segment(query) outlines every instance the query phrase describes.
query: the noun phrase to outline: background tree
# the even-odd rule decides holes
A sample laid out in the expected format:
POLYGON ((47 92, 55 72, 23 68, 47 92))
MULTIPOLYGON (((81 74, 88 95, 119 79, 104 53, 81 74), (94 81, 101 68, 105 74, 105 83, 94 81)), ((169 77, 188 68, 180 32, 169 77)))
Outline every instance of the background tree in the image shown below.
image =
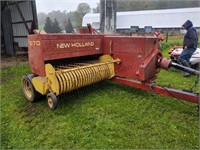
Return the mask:
POLYGON ((92 11, 94 13, 100 13, 100 3, 97 3, 97 4, 96 8, 93 8, 92 11))
POLYGON ((55 11, 53 11, 49 13, 48 14, 48 15, 52 20, 57 19, 57 21, 58 21, 61 28, 64 29, 64 24, 63 24, 65 19, 68 17, 67 12, 66 11, 62 11, 62 12, 59 10, 55 11))
POLYGON ((47 17, 47 14, 46 14, 42 12, 37 14, 38 18, 38 23, 39 29, 43 29, 45 21, 47 17))
POLYGON ((82 25, 82 20, 84 15, 91 12, 91 10, 90 6, 86 3, 80 3, 77 8, 77 12, 76 10, 75 14, 76 28, 80 28, 82 25))
POLYGON ((198 7, 200 6, 199 0, 136 0, 132 1, 124 0, 117 0, 117 11, 130 11, 145 10, 162 9, 166 9, 181 8, 198 7))
POLYGON ((70 18, 68 18, 67 22, 66 20, 64 21, 66 33, 73 33, 74 32, 72 24, 70 18))
POLYGON ((53 23, 51 19, 49 18, 51 17, 47 17, 44 25, 44 30, 48 33, 53 33, 54 32, 53 29, 53 23))
POLYGON ((60 33, 61 31, 61 29, 57 20, 58 19, 54 19, 54 22, 53 23, 50 17, 47 17, 46 20, 44 27, 44 30, 48 33, 60 33))
POLYGON ((86 14, 91 12, 91 10, 90 6, 86 3, 80 3, 77 8, 78 13, 79 13, 83 16, 86 14))
POLYGON ((56 18, 54 19, 53 28, 53 33, 60 33, 62 31, 56 18))

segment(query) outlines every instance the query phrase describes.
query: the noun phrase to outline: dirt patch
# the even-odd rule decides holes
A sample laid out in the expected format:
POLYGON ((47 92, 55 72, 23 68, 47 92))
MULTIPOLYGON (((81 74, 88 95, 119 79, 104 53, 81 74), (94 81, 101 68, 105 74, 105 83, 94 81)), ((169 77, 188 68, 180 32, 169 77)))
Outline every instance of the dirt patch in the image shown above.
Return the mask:
POLYGON ((9 56, 10 57, 6 56, 1 56, 1 69, 3 69, 14 66, 19 64, 23 64, 28 63, 28 56, 26 55, 19 55, 17 56, 11 56, 13 57, 9 56))

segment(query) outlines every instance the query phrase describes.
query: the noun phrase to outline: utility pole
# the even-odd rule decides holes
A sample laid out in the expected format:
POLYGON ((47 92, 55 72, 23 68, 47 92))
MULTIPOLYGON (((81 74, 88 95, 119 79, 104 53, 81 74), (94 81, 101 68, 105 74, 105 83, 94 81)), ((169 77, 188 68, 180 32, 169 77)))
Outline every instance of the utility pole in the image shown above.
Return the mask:
POLYGON ((115 33, 116 31, 116 12, 117 4, 116 0, 100 0, 100 27, 101 33, 115 33))

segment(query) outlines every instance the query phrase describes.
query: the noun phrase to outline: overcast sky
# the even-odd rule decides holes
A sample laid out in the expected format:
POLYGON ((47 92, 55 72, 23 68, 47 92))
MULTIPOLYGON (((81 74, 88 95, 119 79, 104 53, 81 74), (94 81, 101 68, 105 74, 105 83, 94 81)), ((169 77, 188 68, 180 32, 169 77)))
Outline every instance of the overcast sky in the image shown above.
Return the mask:
POLYGON ((41 12, 45 12, 46 13, 50 12, 54 10, 62 10, 60 11, 66 10, 67 12, 74 11, 77 9, 78 4, 82 3, 86 3, 90 5, 91 8, 95 8, 97 4, 97 2, 100 2, 100 0, 36 0, 37 12, 37 13, 41 12))

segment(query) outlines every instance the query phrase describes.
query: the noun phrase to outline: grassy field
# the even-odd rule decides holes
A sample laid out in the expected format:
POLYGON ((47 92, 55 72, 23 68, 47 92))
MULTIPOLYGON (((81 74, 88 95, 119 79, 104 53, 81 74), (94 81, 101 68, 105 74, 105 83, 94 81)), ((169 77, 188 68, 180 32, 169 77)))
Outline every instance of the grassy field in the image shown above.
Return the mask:
MULTIPOLYGON (((34 103, 30 103, 26 101, 21 91, 21 78, 23 74, 31 72, 27 64, 16 64, 18 65, 1 70, 1 149, 91 149, 109 149, 114 148, 129 149, 199 149, 199 114, 195 108, 198 105, 187 102, 181 102, 174 98, 158 95, 130 87, 125 86, 109 81, 105 81, 74 92, 64 96, 59 97, 58 109, 52 112, 48 106, 45 97, 41 100, 34 103)), ((157 80, 157 84, 170 86, 182 89, 188 89, 192 87, 195 77, 183 78, 180 71, 171 68, 169 71, 162 70, 159 75, 157 80)), ((167 49, 174 43, 170 41, 172 43, 163 45, 164 48, 163 52, 166 57, 167 49)))

